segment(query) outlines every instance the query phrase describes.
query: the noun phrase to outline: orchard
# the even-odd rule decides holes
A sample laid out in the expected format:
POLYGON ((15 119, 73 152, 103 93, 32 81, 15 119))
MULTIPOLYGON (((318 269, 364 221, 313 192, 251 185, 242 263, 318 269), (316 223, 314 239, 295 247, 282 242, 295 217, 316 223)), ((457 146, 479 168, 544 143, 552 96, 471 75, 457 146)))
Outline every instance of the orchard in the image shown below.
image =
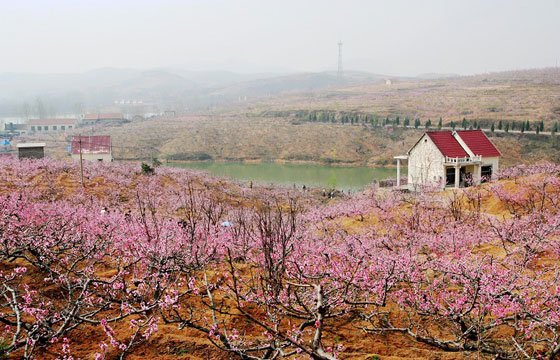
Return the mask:
MULTIPOLYGON (((359 194, 324 204, 310 193, 281 188, 243 187, 198 172, 158 167, 153 174, 144 174, 136 164, 89 164, 84 168, 85 186, 80 185, 79 168, 73 163, 51 160, 0 160, 0 353, 11 358, 38 359, 114 359, 156 357, 149 346, 167 341, 165 335, 173 331, 174 337, 167 354, 207 351, 206 357, 252 359, 334 359, 357 358, 365 352, 355 346, 359 337, 371 342, 398 337, 407 344, 461 359, 560 359, 560 166, 546 163, 503 170, 499 181, 454 192, 404 193, 372 187, 359 194), (200 338, 201 349, 182 347, 181 339, 200 338)), ((389 343, 383 356, 399 356, 389 343)))

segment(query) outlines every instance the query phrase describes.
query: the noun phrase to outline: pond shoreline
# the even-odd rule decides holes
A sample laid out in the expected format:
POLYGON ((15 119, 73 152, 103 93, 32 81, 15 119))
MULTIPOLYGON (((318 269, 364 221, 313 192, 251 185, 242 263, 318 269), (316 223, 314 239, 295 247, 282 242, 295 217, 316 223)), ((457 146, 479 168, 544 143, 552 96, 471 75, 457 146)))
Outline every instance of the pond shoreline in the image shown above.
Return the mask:
POLYGON ((322 188, 357 191, 364 189, 370 184, 377 182, 383 182, 396 178, 396 169, 388 167, 346 166, 285 162, 266 162, 258 161, 254 162, 226 161, 182 162, 168 162, 163 165, 206 172, 213 176, 227 178, 237 182, 260 184, 272 184, 286 186, 313 188, 322 188))
MULTIPOLYGON (((193 164, 216 163, 223 163, 221 164, 229 163, 252 164, 265 164, 269 163, 287 165, 313 165, 335 167, 345 168, 368 167, 373 169, 378 168, 389 168, 396 169, 396 162, 394 165, 393 163, 384 165, 359 162, 323 162, 319 161, 297 160, 275 159, 276 160, 255 159, 251 159, 229 160, 225 159, 209 160, 175 160, 163 159, 159 160, 164 164, 193 164)), ((401 164, 401 169, 406 168, 406 165, 401 164)))

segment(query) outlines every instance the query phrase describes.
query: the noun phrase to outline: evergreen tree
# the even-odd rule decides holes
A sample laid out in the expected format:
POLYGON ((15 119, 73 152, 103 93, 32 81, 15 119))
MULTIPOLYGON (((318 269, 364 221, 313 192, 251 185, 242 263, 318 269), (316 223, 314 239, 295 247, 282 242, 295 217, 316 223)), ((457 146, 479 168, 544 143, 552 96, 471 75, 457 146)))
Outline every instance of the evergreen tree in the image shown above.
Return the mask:
POLYGON ((476 128, 478 130, 482 129, 481 128, 481 126, 479 122, 476 128))
POLYGON ((556 122, 553 124, 552 131, 552 132, 557 133, 559 128, 559 126, 558 122, 556 122))
POLYGON ((529 131, 531 128, 531 126, 529 120, 527 120, 525 126, 525 130, 529 131))
POLYGON ((537 135, 540 133, 540 126, 538 123, 536 127, 535 126, 535 131, 537 135))
POLYGON ((464 130, 466 130, 468 126, 468 122, 467 122, 466 118, 463 118, 462 122, 462 126, 464 130))
POLYGON ((524 133, 525 132, 525 128, 526 126, 525 122, 522 122, 521 127, 521 133, 524 133))
POLYGON ((414 125, 415 129, 419 129, 418 128, 420 125, 420 120, 417 118, 415 121, 414 125))
POLYGON ((516 126, 516 122, 514 121, 512 121, 511 126, 511 130, 515 130, 516 126))
POLYGON ((503 126, 501 119, 498 123, 498 129, 501 130, 502 130, 502 126, 503 126))
POLYGON ((544 131, 544 122, 542 119, 540 122, 540 131, 544 131))
POLYGON ((475 120, 473 124, 473 128, 477 129, 478 127, 477 121, 475 120))
POLYGON ((395 120, 395 123, 398 127, 400 124, 400 118, 398 115, 395 120))
POLYGON ((442 122, 442 117, 440 117, 438 124, 438 129, 442 130, 441 129, 443 125, 442 122))
POLYGON ((510 128, 510 126, 509 122, 506 122, 505 128, 505 132, 508 133, 510 128))
POLYGON ((491 131, 493 134, 495 130, 495 126, 493 122, 491 125, 491 131))
POLYGON ((428 129, 431 127, 431 121, 432 120, 428 119, 425 124, 425 128, 428 129))
POLYGON ((410 124, 410 120, 407 116, 404 121, 404 123, 403 123, 405 128, 409 126, 410 124))
POLYGON ((453 121, 451 121, 450 126, 451 126, 454 131, 456 127, 456 123, 453 121))

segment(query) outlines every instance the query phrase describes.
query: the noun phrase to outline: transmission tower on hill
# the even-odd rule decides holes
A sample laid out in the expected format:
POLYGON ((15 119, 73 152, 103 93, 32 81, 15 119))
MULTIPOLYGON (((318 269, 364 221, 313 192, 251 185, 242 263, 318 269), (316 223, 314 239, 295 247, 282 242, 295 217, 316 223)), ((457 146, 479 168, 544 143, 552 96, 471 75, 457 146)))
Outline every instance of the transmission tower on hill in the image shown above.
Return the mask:
POLYGON ((337 75, 339 80, 341 80, 343 76, 342 56, 342 49, 343 43, 344 42, 340 41, 338 43, 338 50, 339 48, 338 57, 338 70, 337 75))

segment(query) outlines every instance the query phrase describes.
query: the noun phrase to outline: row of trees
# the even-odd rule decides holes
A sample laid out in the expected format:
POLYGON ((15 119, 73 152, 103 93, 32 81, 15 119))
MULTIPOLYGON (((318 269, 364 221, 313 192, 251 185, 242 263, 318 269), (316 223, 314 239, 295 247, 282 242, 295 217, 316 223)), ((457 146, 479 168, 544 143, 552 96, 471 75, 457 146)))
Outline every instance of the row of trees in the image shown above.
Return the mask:
MULTIPOLYGON (((437 123, 429 119, 423 121, 419 118, 412 119, 405 116, 403 120, 399 115, 393 118, 387 117, 381 117, 377 114, 357 112, 350 112, 326 110, 316 110, 308 111, 301 110, 297 111, 285 111, 267 112, 266 115, 271 116, 294 116, 298 119, 314 122, 354 124, 359 124, 370 125, 374 127, 385 126, 389 125, 419 128, 438 128, 449 127, 455 129, 487 129, 493 132, 497 130, 508 132, 510 131, 520 131, 523 133, 527 131, 535 131, 537 134, 545 130, 545 125, 543 120, 535 122, 525 121, 508 121, 500 120, 496 123, 488 120, 483 120, 479 121, 475 120, 470 121, 464 117, 460 123, 453 121, 444 124, 444 120, 440 117, 437 123)), ((557 121, 550 126, 549 132, 557 133, 559 125, 557 121)))

